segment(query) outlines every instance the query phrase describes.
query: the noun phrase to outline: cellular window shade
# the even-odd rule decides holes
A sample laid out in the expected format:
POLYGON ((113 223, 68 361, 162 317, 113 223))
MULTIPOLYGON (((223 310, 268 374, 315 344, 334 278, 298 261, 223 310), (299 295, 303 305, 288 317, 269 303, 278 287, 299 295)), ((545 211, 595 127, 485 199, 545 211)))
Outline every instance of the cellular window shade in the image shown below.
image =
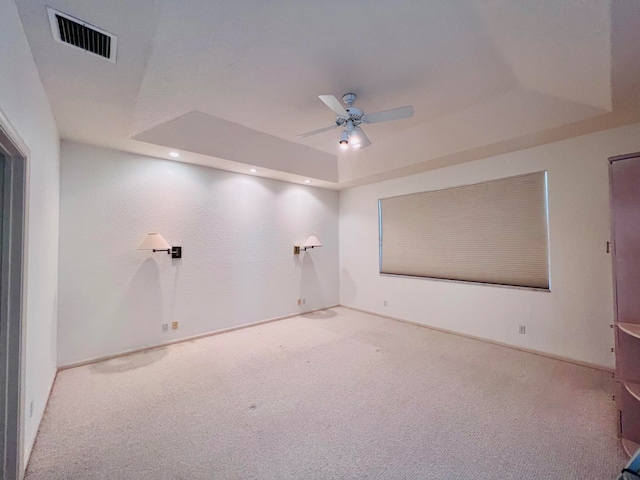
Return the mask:
POLYGON ((546 172, 543 171, 476 184, 394 197, 379 200, 380 228, 380 269, 381 273, 549 289, 546 172))

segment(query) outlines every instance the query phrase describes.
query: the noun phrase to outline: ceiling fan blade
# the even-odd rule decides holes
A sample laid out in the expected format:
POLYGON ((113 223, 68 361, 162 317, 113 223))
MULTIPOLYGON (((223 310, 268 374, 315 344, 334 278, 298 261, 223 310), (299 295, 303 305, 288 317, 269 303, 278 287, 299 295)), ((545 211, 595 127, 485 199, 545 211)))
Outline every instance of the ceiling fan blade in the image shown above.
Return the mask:
POLYGON ((347 117, 350 116, 338 99, 333 95, 319 95, 320 100, 322 101, 332 110, 338 115, 347 117))
POLYGON ((304 138, 310 136, 330 130, 337 128, 340 125, 336 124, 331 126, 320 129, 305 133, 297 135, 296 138, 304 138))
POLYGON ((373 123, 377 123, 413 117, 414 111, 412 106, 407 106, 399 108, 377 112, 370 114, 365 114, 363 117, 363 122, 369 124, 373 123))
POLYGON ((356 136, 359 141, 360 147, 358 148, 362 149, 367 147, 371 145, 371 141, 360 127, 354 127, 354 132, 356 136))

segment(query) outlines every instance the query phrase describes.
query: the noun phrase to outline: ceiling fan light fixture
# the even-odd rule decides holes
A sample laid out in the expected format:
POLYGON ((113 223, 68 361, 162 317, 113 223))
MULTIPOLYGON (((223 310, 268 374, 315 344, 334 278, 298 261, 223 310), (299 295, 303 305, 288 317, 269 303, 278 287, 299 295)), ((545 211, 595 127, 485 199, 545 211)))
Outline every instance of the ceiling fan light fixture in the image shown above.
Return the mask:
POLYGON ((349 136, 350 144, 352 148, 357 149, 361 148, 362 142, 363 144, 362 139, 360 134, 359 133, 359 127, 358 127, 351 129, 349 136))
POLYGON ((345 129, 341 134, 341 138, 339 142, 341 148, 344 149, 348 148, 349 141, 348 140, 348 133, 345 129))

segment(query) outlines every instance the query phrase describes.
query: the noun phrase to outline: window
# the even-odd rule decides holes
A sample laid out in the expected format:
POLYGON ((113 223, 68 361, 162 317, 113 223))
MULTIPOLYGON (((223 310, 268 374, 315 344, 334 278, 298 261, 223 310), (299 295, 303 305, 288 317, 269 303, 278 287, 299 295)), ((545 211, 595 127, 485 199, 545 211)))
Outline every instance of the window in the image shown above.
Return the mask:
POLYGON ((543 171, 476 184, 387 198, 379 200, 380 252, 380 273, 536 288, 549 289, 547 190, 547 173, 543 171))

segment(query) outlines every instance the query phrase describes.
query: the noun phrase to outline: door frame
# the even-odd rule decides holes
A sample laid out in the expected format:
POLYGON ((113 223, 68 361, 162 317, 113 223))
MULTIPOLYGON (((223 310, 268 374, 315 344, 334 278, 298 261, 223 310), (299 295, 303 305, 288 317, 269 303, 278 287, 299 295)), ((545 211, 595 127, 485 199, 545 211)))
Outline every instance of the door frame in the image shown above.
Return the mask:
POLYGON ((0 429, 0 472, 6 480, 21 480, 25 472, 24 451, 25 390, 26 316, 27 231, 29 160, 30 152, 25 143, 4 114, 0 110, 0 148, 5 156, 4 167, 2 173, 4 182, 2 207, 3 211, 1 226, 3 239, 0 251, 2 258, 0 273, 0 314, 6 321, 6 328, 0 329, 1 348, 6 352, 6 368, 0 376, 0 418, 0 429))

